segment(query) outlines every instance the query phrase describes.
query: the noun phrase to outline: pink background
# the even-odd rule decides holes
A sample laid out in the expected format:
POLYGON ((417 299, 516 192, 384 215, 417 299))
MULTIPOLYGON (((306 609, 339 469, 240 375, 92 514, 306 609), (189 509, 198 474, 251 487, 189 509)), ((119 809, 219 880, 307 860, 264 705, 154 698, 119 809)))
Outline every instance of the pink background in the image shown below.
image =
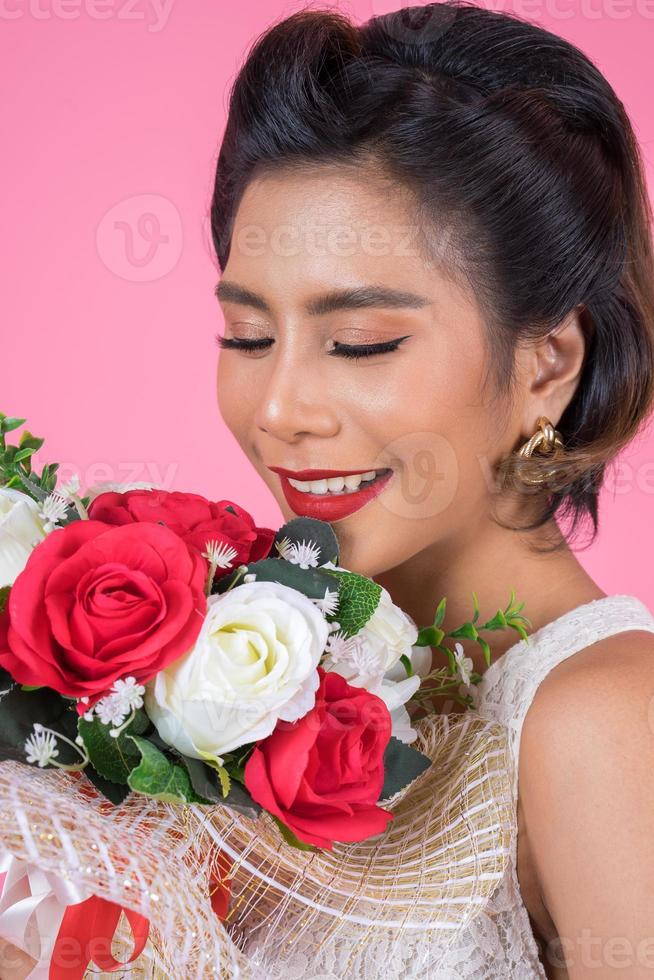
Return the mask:
MULTIPOLYGON (((222 324, 212 289, 220 275, 210 250, 208 215, 214 164, 224 121, 228 87, 250 43, 266 26, 309 4, 242 0, 237 4, 205 0, 0 0, 0 76, 5 97, 2 101, 2 303, 3 339, 0 366, 0 410, 27 418, 30 431, 47 439, 36 463, 59 460, 64 479, 75 469, 85 486, 100 480, 151 480, 171 489, 185 489, 237 500, 262 524, 279 525, 281 512, 220 419, 215 398, 216 332, 222 324)), ((528 17, 580 46, 609 78, 631 116, 647 162, 649 187, 654 186, 651 52, 654 46, 654 0, 525 0, 488 5, 528 17)), ((654 434, 651 430, 613 466, 601 503, 601 532, 595 545, 578 556, 605 592, 632 592, 654 609, 654 582, 650 573, 654 479, 654 434)), ((351 14, 357 21, 400 6, 400 0, 361 0, 331 5, 351 14)))

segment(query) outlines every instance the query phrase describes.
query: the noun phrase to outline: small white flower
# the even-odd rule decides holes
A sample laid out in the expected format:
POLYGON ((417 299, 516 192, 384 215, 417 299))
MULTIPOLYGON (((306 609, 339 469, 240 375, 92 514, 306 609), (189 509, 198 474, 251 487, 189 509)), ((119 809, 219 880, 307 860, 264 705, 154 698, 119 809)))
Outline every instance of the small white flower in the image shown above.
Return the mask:
POLYGON ((119 679, 115 681, 108 695, 98 701, 92 710, 84 714, 85 720, 92 720, 94 709, 103 724, 110 724, 120 727, 129 713, 134 709, 142 707, 145 690, 144 685, 137 684, 136 680, 132 675, 124 679, 119 679))
POLYGON ((325 646, 325 650, 329 654, 329 658, 332 663, 342 662, 348 662, 352 655, 353 649, 362 645, 358 635, 347 637, 340 628, 335 631, 331 631, 325 646))
POLYGON ((245 583, 253 582, 256 581, 256 573, 249 573, 244 576, 243 581, 245 583))
POLYGON ((68 507, 67 499, 58 492, 55 491, 48 495, 41 505, 39 516, 44 522, 44 530, 48 533, 54 529, 66 515, 68 507))
POLYGON ((78 494, 80 487, 80 480, 79 475, 75 474, 67 483, 61 485, 55 492, 61 497, 66 500, 70 499, 72 494, 78 494))
POLYGON ((125 706, 128 711, 142 707, 143 703, 143 696, 145 692, 145 686, 137 683, 135 676, 129 676, 123 679, 119 679, 115 681, 111 689, 111 693, 122 700, 125 706))
POLYGON ((461 642, 455 643, 455 651, 454 655, 456 663, 458 676, 460 676, 463 684, 467 686, 470 685, 470 674, 473 668, 473 660, 469 657, 464 656, 464 650, 461 642))
POLYGON ((300 543, 295 542, 291 543, 285 537, 282 542, 277 545, 278 550, 283 558, 292 563, 297 564, 302 568, 317 567, 320 554, 320 547, 311 541, 308 542, 303 539, 300 543))
POLYGON ((338 606, 338 590, 334 591, 330 591, 329 588, 326 588, 324 597, 315 599, 312 600, 325 615, 333 615, 337 612, 338 606))
POLYGON ((102 723, 119 726, 123 723, 126 713, 121 700, 112 696, 108 696, 96 702, 95 709, 96 713, 102 723))
POLYGON ((201 554, 209 560, 211 564, 222 569, 229 568, 234 559, 237 557, 238 553, 233 547, 228 545, 224 542, 219 542, 213 539, 209 539, 205 542, 206 550, 201 554))
POLYGON ((59 754, 56 745, 56 738, 50 733, 44 733, 40 724, 34 724, 34 731, 26 740, 24 744, 24 748, 27 754, 27 761, 30 763, 38 762, 39 767, 44 767, 55 757, 59 754))
POLYGON ((281 558, 286 558, 287 553, 290 548, 290 539, 286 536, 279 542, 275 542, 275 547, 279 554, 281 558))
POLYGON ((383 672, 379 660, 374 651, 367 646, 362 638, 355 636, 348 638, 344 638, 341 633, 334 633, 328 638, 327 647, 328 654, 325 665, 327 670, 337 662, 340 668, 344 668, 347 674, 351 673, 358 678, 366 678, 366 688, 376 683, 381 683, 383 672))

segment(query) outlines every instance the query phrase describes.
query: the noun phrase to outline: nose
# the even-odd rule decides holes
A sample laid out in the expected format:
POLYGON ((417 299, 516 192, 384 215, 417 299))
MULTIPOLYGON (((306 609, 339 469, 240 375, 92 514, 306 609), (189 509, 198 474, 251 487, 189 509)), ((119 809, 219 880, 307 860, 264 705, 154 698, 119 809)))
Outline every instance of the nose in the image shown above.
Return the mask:
POLYGON ((267 383, 260 392, 255 420, 258 428, 271 437, 291 444, 302 437, 315 436, 322 438, 331 438, 339 432, 339 424, 335 401, 318 369, 310 365, 306 356, 299 362, 291 363, 290 358, 279 356, 272 367, 267 383))

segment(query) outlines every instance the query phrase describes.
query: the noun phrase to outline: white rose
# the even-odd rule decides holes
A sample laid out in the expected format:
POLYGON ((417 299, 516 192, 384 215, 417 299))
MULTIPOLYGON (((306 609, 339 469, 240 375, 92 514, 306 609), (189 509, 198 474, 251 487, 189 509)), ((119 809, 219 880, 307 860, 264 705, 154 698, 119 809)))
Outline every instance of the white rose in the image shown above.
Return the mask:
POLYGON ((368 647, 377 650, 385 672, 391 669, 404 655, 410 658, 412 654, 412 648, 418 637, 418 629, 414 621, 401 608, 394 604, 388 591, 382 588, 379 602, 372 616, 363 628, 359 635, 365 638, 368 647))
POLYGON ((45 520, 39 516, 40 505, 26 494, 13 488, 0 487, 0 587, 12 585, 19 574, 23 570, 34 547, 46 537, 45 520))
POLYGON ((305 715, 315 705, 315 692, 319 684, 317 669, 330 629, 323 615, 310 599, 293 589, 279 583, 256 581, 238 586, 224 594, 211 596, 202 630, 190 652, 159 673, 146 685, 145 706, 162 739, 186 755, 195 758, 214 757, 221 765, 223 755, 243 745, 268 736, 280 720, 292 722, 305 715))
POLYGON ((417 737, 417 732, 411 725, 411 718, 405 706, 406 703, 418 689, 423 679, 432 669, 432 651, 430 647, 413 646, 409 656, 412 665, 413 673, 410 677, 406 676, 405 664, 398 662, 384 675, 378 694, 385 702, 391 714, 392 722, 392 735, 407 743, 413 742, 417 737))

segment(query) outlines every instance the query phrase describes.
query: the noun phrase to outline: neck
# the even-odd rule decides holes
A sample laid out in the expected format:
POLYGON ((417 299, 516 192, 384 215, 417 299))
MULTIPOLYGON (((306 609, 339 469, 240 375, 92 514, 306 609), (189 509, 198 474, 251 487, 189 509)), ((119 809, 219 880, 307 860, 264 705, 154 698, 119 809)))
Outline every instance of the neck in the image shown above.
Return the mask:
MULTIPOLYGON (((556 552, 537 554, 530 545, 531 541, 551 547, 563 538, 555 522, 538 532, 522 533, 501 528, 488 518, 466 538, 430 546, 400 565, 374 577, 389 592, 394 602, 406 611, 420 627, 432 624, 438 601, 447 597, 445 618, 442 627, 445 631, 454 629, 474 616, 472 592, 476 593, 480 611, 477 626, 492 618, 498 610, 507 608, 514 589, 516 603, 525 602, 521 612, 531 623, 525 628, 529 634, 571 609, 604 594, 588 575, 565 543, 556 552)), ((491 662, 495 661, 510 647, 520 640, 519 633, 510 627, 500 631, 481 632, 491 648, 491 662)), ((472 639, 462 643, 466 656, 472 657, 474 670, 483 675, 486 667, 481 647, 472 639)), ((438 653, 438 663, 442 664, 442 654, 438 653)))

